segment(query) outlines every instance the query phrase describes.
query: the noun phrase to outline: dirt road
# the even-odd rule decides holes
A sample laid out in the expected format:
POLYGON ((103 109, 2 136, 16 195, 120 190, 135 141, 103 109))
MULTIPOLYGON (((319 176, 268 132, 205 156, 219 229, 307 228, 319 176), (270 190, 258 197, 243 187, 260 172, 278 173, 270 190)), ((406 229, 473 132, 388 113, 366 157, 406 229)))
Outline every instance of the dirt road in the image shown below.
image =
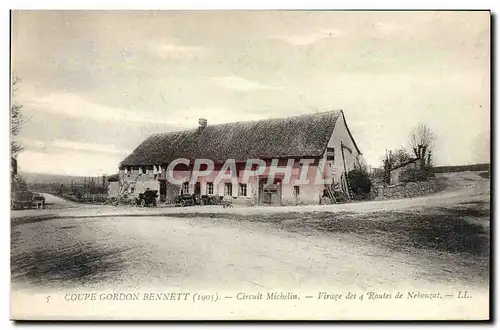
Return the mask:
MULTIPOLYGON (((13 292, 22 296, 21 301, 34 294, 42 301, 59 291, 61 308, 70 308, 62 297, 68 292, 94 291, 131 292, 147 292, 208 290, 236 294, 240 292, 304 292, 316 296, 321 290, 329 293, 410 291, 456 295, 458 291, 468 290, 477 300, 461 306, 487 312, 489 281, 488 245, 489 241, 489 181, 471 173, 450 176, 448 189, 436 195, 406 200, 292 208, 293 213, 287 212, 288 208, 197 208, 145 209, 89 207, 67 210, 44 210, 26 217, 25 213, 13 214, 11 262, 13 292), (459 211, 442 210, 443 205, 459 211)), ((418 305, 406 305, 406 314, 391 314, 391 304, 375 317, 406 315, 414 316, 416 310, 421 310, 424 316, 433 315, 438 318, 446 306, 439 304, 424 313, 427 301, 420 301, 418 305)), ((156 310, 138 312, 135 304, 131 310, 119 310, 123 318, 131 315, 165 317, 167 312, 158 305, 156 310)), ((328 310, 315 310, 312 304, 294 305, 294 315, 309 316, 318 311, 324 317, 332 317, 328 310)), ((101 303, 98 311, 88 305, 88 316, 105 315, 119 312, 111 305, 101 303)), ((259 318, 271 311, 268 306, 256 303, 239 312, 258 311, 259 318)), ((221 310, 202 309, 208 318, 221 310)), ((447 308, 462 315, 450 301, 447 308)), ((76 313, 80 314, 84 305, 74 305, 76 313)), ((344 314, 356 316, 355 310, 346 309, 344 314)), ((237 308, 244 305, 228 304, 229 308, 237 308)))
MULTIPOLYGON (((63 219, 22 225, 14 228, 13 241, 13 279, 16 283, 52 290, 63 287, 82 287, 100 289, 110 288, 139 289, 146 287, 170 287, 189 288, 216 287, 220 289, 259 289, 276 290, 290 288, 327 287, 338 286, 363 290, 374 288, 442 287, 443 283, 432 282, 444 272, 439 265, 427 263, 423 260, 399 253, 388 254, 386 250, 371 246, 361 246, 320 236, 310 236, 282 231, 265 224, 204 218, 184 219, 151 217, 131 218, 114 217, 94 219, 63 219)), ((449 289, 472 285, 470 283, 451 283, 449 289)))
MULTIPOLYGON (((439 259, 422 257, 389 250, 359 240, 352 234, 329 235, 316 232, 302 233, 283 230, 269 223, 239 221, 237 214, 249 208, 235 208, 228 212, 235 212, 236 218, 228 219, 200 217, 201 213, 195 218, 185 217, 181 218, 154 216, 128 217, 114 216, 83 218, 61 218, 39 222, 17 224, 14 218, 12 234, 13 277, 20 285, 33 284, 38 288, 64 285, 77 286, 82 284, 101 287, 112 286, 137 287, 146 284, 150 286, 204 286, 281 288, 338 284, 360 288, 379 286, 389 287, 432 286, 437 281, 448 281, 447 285, 474 285, 469 277, 463 278, 450 274, 449 265, 439 263, 439 259)), ((447 204, 463 201, 468 194, 468 200, 487 197, 487 180, 462 180, 467 173, 460 176, 459 189, 428 197, 397 201, 360 203, 348 205, 335 205, 342 210, 373 211, 382 207, 385 209, 447 204)), ((250 212, 283 212, 281 208, 255 208, 250 212)), ((94 212, 92 208, 82 209, 80 216, 94 212)), ((313 209, 329 210, 333 207, 312 206, 313 209)), ((133 212, 146 211, 132 208, 133 212)), ((176 211, 196 208, 175 209, 176 211)))
POLYGON ((430 195, 414 198, 394 200, 361 202, 357 203, 329 205, 316 205, 269 207, 237 207, 226 209, 219 206, 197 206, 181 208, 177 207, 137 208, 129 206, 121 206, 117 207, 111 206, 85 205, 80 204, 75 210, 74 203, 62 200, 55 202, 56 207, 35 211, 30 210, 14 211, 10 213, 14 223, 18 218, 33 217, 49 218, 54 217, 77 217, 143 215, 181 214, 194 214, 198 215, 220 213, 225 214, 229 213, 234 214, 252 215, 276 213, 303 212, 355 212, 359 213, 411 209, 416 209, 424 207, 434 207, 454 205, 460 203, 490 201, 490 180, 480 177, 477 172, 442 173, 439 176, 445 179, 446 188, 442 191, 430 195))

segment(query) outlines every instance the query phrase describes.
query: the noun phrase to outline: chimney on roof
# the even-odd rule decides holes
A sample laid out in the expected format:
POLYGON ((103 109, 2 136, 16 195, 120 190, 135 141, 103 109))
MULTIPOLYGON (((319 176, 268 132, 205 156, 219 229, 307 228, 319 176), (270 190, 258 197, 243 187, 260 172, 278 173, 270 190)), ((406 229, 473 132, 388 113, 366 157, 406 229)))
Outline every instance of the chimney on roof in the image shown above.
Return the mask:
POLYGON ((201 118, 199 118, 199 123, 198 132, 201 133, 207 126, 207 119, 201 118))

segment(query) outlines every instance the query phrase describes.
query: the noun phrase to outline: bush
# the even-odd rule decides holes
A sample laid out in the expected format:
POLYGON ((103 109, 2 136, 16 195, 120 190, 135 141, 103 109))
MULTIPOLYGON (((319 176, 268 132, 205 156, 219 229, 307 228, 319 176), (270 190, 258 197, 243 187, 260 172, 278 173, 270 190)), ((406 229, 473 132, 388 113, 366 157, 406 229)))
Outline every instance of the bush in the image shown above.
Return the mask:
POLYGON ((354 199, 366 199, 370 192, 372 187, 372 183, 369 175, 367 171, 362 168, 356 168, 348 172, 348 178, 350 185, 352 191, 354 195, 354 199))

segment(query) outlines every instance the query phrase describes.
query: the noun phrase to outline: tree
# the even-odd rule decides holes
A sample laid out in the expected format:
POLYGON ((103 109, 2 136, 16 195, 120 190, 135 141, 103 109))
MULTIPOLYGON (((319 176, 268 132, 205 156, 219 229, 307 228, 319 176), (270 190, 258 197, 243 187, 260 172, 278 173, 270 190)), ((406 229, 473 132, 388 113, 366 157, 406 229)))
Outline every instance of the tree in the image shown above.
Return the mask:
POLYGON ((390 172, 393 167, 394 167, 396 159, 395 158, 392 154, 392 151, 387 151, 386 149, 386 154, 382 160, 383 170, 383 181, 388 184, 390 181, 390 172))
POLYGON ((434 146, 435 136, 433 132, 428 125, 420 123, 413 129, 410 135, 410 139, 409 143, 415 156, 416 157, 420 158, 421 166, 423 168, 432 167, 432 150, 434 146))
POLYGON ((26 122, 26 119, 23 115, 22 110, 23 106, 15 101, 14 100, 14 96, 17 92, 19 84, 21 80, 17 75, 12 76, 11 89, 11 104, 10 123, 11 145, 11 157, 16 157, 24 148, 14 139, 18 135, 26 122))
POLYGON ((14 101, 14 96, 17 91, 18 86, 20 82, 20 78, 14 74, 11 82, 11 96, 10 119, 10 134, 11 156, 11 191, 14 192, 22 191, 27 189, 27 185, 23 177, 20 176, 17 172, 17 160, 16 158, 19 152, 23 150, 22 146, 17 142, 15 138, 20 132, 23 126, 27 122, 23 115, 22 110, 23 106, 20 104, 14 101))
POLYGON ((393 153, 395 160, 396 166, 404 164, 409 161, 410 161, 412 157, 404 147, 401 147, 401 148, 394 151, 393 153))

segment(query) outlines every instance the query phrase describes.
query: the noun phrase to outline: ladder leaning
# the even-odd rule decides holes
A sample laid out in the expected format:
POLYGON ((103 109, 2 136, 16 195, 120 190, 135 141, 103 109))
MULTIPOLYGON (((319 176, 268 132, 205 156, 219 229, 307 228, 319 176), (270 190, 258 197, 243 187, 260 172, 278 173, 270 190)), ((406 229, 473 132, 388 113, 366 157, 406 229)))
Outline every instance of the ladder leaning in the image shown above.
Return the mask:
MULTIPOLYGON (((324 186, 325 189, 327 193, 328 198, 329 198, 331 203, 333 204, 337 204, 337 201, 334 195, 331 185, 325 183, 324 186)), ((321 164, 320 165, 319 170, 323 178, 325 176, 324 167, 328 165, 325 163, 321 164)))
POLYGON ((337 204, 337 200, 335 198, 334 193, 331 186, 326 184, 325 183, 325 188, 327 192, 329 198, 332 204, 337 204))

